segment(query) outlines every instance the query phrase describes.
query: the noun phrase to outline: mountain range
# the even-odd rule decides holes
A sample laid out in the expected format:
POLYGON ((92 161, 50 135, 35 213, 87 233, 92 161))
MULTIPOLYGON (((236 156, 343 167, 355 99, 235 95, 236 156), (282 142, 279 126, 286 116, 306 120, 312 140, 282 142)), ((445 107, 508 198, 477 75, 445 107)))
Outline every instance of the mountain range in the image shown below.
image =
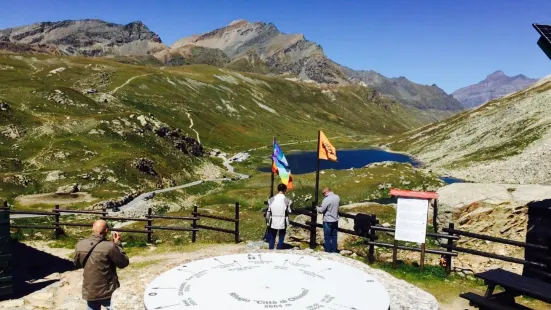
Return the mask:
POLYGON ((435 85, 422 85, 409 81, 406 77, 388 78, 373 71, 358 71, 339 65, 326 56, 321 46, 307 39, 301 34, 283 34, 274 24, 261 22, 250 22, 243 20, 236 20, 224 27, 209 32, 180 39, 170 46, 166 46, 158 35, 150 30, 142 22, 135 22, 125 25, 120 25, 97 20, 88 19, 74 21, 46 22, 14 28, 0 30, 0 48, 18 52, 25 51, 52 53, 75 56, 102 56, 111 57, 124 62, 175 66, 195 64, 206 64, 241 71, 286 76, 313 83, 342 86, 356 84, 372 87, 382 95, 425 112, 430 119, 435 120, 448 116, 463 109, 462 104, 435 85))
POLYGON ((514 76, 507 76, 503 71, 499 70, 489 75, 483 80, 476 84, 464 87, 453 92, 452 96, 459 101, 464 107, 469 109, 480 105, 491 100, 502 97, 508 94, 524 89, 537 82, 537 79, 529 78, 521 74, 514 76))

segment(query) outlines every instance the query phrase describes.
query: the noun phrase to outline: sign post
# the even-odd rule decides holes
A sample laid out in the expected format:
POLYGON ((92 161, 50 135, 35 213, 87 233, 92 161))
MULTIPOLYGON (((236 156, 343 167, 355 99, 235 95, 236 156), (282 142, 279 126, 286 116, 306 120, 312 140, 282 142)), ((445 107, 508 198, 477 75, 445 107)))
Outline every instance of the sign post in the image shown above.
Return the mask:
POLYGON ((425 257, 427 225, 428 219, 429 200, 438 198, 438 194, 434 192, 427 192, 391 189, 390 195, 398 197, 396 219, 396 226, 394 239, 393 256, 393 268, 396 268, 398 244, 398 241, 414 242, 420 244, 421 253, 420 262, 420 268, 424 271, 424 263, 425 257))

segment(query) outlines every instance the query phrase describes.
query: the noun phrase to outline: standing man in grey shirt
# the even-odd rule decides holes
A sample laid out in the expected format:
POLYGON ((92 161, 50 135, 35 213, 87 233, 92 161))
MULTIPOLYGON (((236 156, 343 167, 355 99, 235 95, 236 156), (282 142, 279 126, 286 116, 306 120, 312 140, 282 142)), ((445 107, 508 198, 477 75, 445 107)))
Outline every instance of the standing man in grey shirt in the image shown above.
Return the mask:
POLYGON ((340 200, 339 196, 333 193, 329 187, 324 187, 322 193, 325 197, 322 202, 321 206, 316 207, 318 213, 323 213, 324 244, 325 252, 332 253, 338 253, 337 244, 337 237, 339 216, 338 216, 340 200))

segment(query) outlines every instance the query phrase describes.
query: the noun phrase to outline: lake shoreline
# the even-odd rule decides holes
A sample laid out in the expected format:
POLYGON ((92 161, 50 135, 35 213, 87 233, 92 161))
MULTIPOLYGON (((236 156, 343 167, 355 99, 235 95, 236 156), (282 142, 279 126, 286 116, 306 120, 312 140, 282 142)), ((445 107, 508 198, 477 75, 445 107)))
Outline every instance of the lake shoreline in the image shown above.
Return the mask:
MULTIPOLYGON (((337 157, 342 160, 335 163, 322 160, 320 170, 336 170, 359 169, 374 163, 387 162, 407 163, 414 167, 431 173, 435 172, 441 180, 447 184, 457 183, 466 181, 446 173, 442 174, 430 168, 410 154, 391 150, 387 147, 383 146, 366 146, 359 148, 341 149, 337 151, 337 157)), ((316 151, 291 151, 286 156, 288 162, 294 175, 299 175, 311 173, 316 171, 316 165, 317 155, 316 151)), ((271 172, 271 167, 265 166, 260 166, 255 169, 260 172, 271 172)))

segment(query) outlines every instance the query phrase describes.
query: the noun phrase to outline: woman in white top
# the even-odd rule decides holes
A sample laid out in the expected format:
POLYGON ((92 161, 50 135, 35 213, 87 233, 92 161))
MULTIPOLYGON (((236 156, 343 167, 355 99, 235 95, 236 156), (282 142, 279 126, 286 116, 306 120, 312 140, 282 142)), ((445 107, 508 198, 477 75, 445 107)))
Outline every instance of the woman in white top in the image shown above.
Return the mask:
POLYGON ((286 184, 279 184, 277 188, 279 193, 270 199, 267 213, 269 238, 269 249, 274 249, 276 236, 279 235, 279 239, 277 249, 282 249, 284 244, 286 229, 289 224, 289 215, 291 212, 291 207, 290 209, 291 201, 285 195, 287 188, 286 184))

